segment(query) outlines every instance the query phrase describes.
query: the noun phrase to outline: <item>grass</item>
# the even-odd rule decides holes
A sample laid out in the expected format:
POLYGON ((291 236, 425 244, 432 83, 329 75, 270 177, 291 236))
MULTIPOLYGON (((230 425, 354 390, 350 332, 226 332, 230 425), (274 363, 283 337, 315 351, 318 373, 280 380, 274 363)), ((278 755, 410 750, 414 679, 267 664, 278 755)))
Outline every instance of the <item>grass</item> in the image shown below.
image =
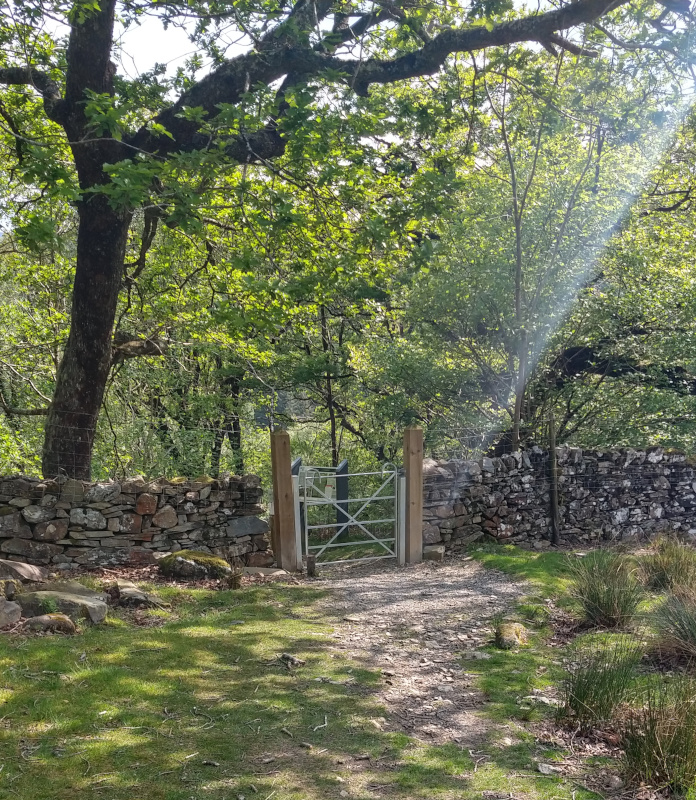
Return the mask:
MULTIPOLYGON (((350 659, 334 647, 324 611, 330 601, 319 592, 305 587, 276 584, 232 592, 159 587, 158 594, 172 609, 131 612, 111 617, 105 626, 86 628, 78 637, 0 637, 0 796, 25 800, 80 800, 88 798, 168 800, 234 800, 239 797, 280 800, 323 800, 388 798, 406 800, 435 797, 444 800, 478 800, 484 792, 511 792, 536 800, 589 800, 593 795, 556 777, 537 774, 533 761, 559 756, 541 749, 530 734, 510 745, 498 743, 498 728, 473 756, 458 744, 428 745, 400 733, 384 731, 374 722, 387 713, 376 701, 375 690, 383 679, 378 669, 350 659), (291 672, 276 657, 286 651, 307 662, 291 672)), ((499 654, 484 663, 493 716, 508 708, 524 716, 513 696, 515 692, 528 694, 533 672, 540 687, 551 683, 542 666, 548 655, 542 646, 523 666, 516 656, 499 654), (518 663, 520 675, 505 676, 518 663)))
POLYGON ((562 599, 567 593, 570 586, 571 576, 569 561, 564 553, 553 551, 540 552, 520 549, 512 545, 475 545, 468 551, 470 555, 489 568, 498 570, 513 577, 525 580, 534 586, 540 595, 546 598, 556 597, 562 599))
POLYGON ((643 704, 631 714, 624 738, 626 769, 630 781, 636 785, 647 785, 681 794, 693 788, 696 779, 696 680, 687 676, 678 676, 667 682, 654 680, 648 684, 643 704))
POLYGON ((626 628, 633 620, 643 596, 643 590, 636 576, 636 568, 624 554, 603 550, 594 550, 582 558, 569 562, 571 576, 573 580, 571 593, 580 606, 585 621, 595 626, 607 628, 626 628))
POLYGON ((613 637, 607 641, 607 637, 589 636, 577 641, 571 656, 571 662, 560 684, 562 700, 559 716, 586 731, 610 722, 618 709, 635 689, 635 674, 637 665, 641 658, 641 651, 637 642, 626 636, 613 637))
POLYGON ((670 594, 654 612, 654 623, 657 631, 659 648, 665 653, 672 653, 690 659, 696 659, 696 593, 693 589, 681 588, 670 594))
MULTIPOLYGON (((651 662, 641 663, 642 645, 615 629, 630 624, 638 609, 657 631, 662 648, 689 657, 692 666, 696 655, 696 592, 690 588, 691 567, 680 562, 681 555, 692 560, 694 551, 673 541, 658 543, 655 553, 636 561, 616 553, 594 552, 577 562, 558 553, 537 553, 497 547, 476 548, 471 554, 487 565, 530 582, 543 597, 553 599, 556 605, 570 605, 557 595, 573 593, 578 604, 592 622, 615 630, 583 635, 575 640, 575 655, 570 671, 563 672, 558 658, 563 653, 545 646, 543 629, 538 632, 530 648, 518 652, 492 653, 491 659, 478 663, 479 681, 490 701, 488 714, 501 723, 530 719, 545 713, 542 709, 524 707, 519 698, 535 691, 547 692, 559 685, 562 702, 559 714, 587 733, 609 722, 624 748, 623 772, 632 790, 638 787, 667 791, 676 796, 696 797, 696 676, 649 671, 651 662), (651 593, 644 596, 637 579, 640 571, 651 593), (658 593, 670 591, 666 599, 658 593)), ((542 626, 549 604, 542 599, 526 598, 517 609, 522 618, 542 626)))
POLYGON ((696 584, 696 550, 691 546, 673 536, 667 536, 657 539, 652 546, 652 552, 640 561, 645 582, 648 588, 654 591, 667 591, 679 586, 688 587, 696 584))

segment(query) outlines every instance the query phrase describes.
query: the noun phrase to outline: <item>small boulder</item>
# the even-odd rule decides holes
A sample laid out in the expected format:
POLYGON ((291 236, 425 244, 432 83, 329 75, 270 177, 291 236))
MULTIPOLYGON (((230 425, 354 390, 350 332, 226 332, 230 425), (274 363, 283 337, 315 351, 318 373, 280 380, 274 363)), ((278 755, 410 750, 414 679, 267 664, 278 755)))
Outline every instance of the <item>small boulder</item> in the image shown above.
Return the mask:
POLYGON ((0 559, 0 579, 15 579, 24 582, 43 582, 47 580, 48 576, 48 571, 41 567, 17 561, 9 561, 0 559))
POLYGON ((495 646, 506 651, 512 649, 528 644, 528 631, 522 624, 513 622, 501 622, 496 626, 495 633, 495 646))
POLYGON ((168 577, 188 580, 192 579, 221 578, 233 573, 229 563, 222 558, 205 552, 189 550, 182 550, 166 556, 158 561, 158 565, 161 572, 168 577))
POLYGON ((157 512, 158 498, 154 495, 146 492, 138 495, 136 503, 136 512, 140 515, 151 515, 157 512))
POLYGON ((423 560, 432 561, 443 561, 445 554, 445 545, 427 545, 423 547, 423 560))
POLYGON ((4 598, 0 598, 0 629, 18 623, 21 617, 22 613, 20 605, 4 598))
POLYGON ((73 621, 67 615, 60 613, 50 613, 31 617, 25 621, 22 627, 25 630, 35 632, 52 632, 68 634, 76 634, 76 627, 73 621))
POLYGON ((83 482, 75 479, 68 479, 63 484, 61 490, 61 500, 75 503, 83 501, 85 491, 83 482))
POLYGON ((21 606, 23 615, 27 617, 40 616, 48 612, 60 612, 70 617, 74 621, 84 619, 93 624, 98 624, 104 621, 107 613, 107 604, 99 598, 86 595, 55 591, 38 591, 18 595, 17 600, 21 606))
POLYGON ((118 579, 106 589, 112 604, 127 607, 144 607, 159 606, 157 600, 140 589, 129 580, 118 579))
POLYGON ((260 551, 249 553, 247 557, 247 565, 250 567, 261 567, 265 568, 272 567, 275 562, 275 557, 272 551, 267 550, 263 551, 260 551))

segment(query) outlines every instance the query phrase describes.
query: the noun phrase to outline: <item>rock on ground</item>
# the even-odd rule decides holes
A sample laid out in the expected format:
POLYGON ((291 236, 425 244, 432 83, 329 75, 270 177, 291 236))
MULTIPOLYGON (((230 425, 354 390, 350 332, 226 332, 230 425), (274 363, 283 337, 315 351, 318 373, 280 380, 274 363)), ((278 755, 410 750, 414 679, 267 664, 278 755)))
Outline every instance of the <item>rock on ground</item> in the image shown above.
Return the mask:
POLYGON ((0 559, 0 579, 16 579, 25 582, 45 582, 48 578, 48 570, 41 567, 18 561, 11 561, 0 559))
POLYGON ((23 616, 28 617, 41 616, 50 608, 55 608, 75 621, 83 619, 93 624, 98 624, 104 621, 107 613, 107 605, 98 595, 92 596, 56 591, 38 591, 17 595, 17 601, 22 609, 23 616))
POLYGON ((41 632, 56 632, 68 634, 72 634, 76 633, 76 627, 72 620, 64 614, 58 613, 51 613, 32 617, 26 620, 22 626, 26 631, 41 632))
POLYGON ((501 622, 496 626, 495 633, 495 643, 498 648, 505 650, 510 650, 525 645, 528 640, 528 631, 522 624, 511 622, 501 622))
POLYGON ((18 623, 21 617, 21 609, 20 605, 4 598, 0 597, 0 629, 18 623))

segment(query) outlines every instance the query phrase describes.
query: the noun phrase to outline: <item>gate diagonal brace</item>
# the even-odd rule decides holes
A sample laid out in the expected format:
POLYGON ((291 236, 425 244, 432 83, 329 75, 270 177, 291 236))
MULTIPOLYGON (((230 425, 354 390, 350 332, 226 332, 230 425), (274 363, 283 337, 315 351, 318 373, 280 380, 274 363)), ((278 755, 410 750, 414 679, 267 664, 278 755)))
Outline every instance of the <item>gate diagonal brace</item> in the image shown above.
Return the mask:
POLYGON ((369 521, 360 522, 357 518, 374 500, 379 499, 379 495, 391 482, 396 480, 396 473, 391 473, 388 477, 371 497, 365 501, 355 514, 351 515, 345 508, 338 505, 339 501, 329 496, 318 486, 313 486, 314 491, 318 492, 326 502, 321 503, 321 505, 331 505, 344 514, 348 519, 337 531, 332 537, 314 556, 319 557, 344 531, 352 525, 359 527, 370 537, 387 551, 391 556, 396 554, 380 540, 369 530, 365 526, 369 521))

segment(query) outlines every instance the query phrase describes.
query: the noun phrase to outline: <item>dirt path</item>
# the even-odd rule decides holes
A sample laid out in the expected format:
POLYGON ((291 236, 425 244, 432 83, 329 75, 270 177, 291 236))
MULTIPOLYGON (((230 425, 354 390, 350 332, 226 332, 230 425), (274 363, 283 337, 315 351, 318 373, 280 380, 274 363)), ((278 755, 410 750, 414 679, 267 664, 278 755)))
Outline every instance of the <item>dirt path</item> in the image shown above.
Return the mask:
POLYGON ((525 585, 470 560, 449 560, 442 564, 430 562, 399 568, 380 562, 322 570, 321 578, 312 583, 331 589, 335 598, 336 634, 337 648, 372 668, 380 668, 386 678, 378 694, 387 709, 387 718, 381 723, 384 730, 402 731, 428 743, 454 742, 474 749, 490 731, 491 723, 480 711, 485 699, 473 686, 473 679, 462 666, 462 656, 473 658, 485 656, 476 649, 492 638, 491 619, 497 612, 508 612, 525 590, 525 585))

